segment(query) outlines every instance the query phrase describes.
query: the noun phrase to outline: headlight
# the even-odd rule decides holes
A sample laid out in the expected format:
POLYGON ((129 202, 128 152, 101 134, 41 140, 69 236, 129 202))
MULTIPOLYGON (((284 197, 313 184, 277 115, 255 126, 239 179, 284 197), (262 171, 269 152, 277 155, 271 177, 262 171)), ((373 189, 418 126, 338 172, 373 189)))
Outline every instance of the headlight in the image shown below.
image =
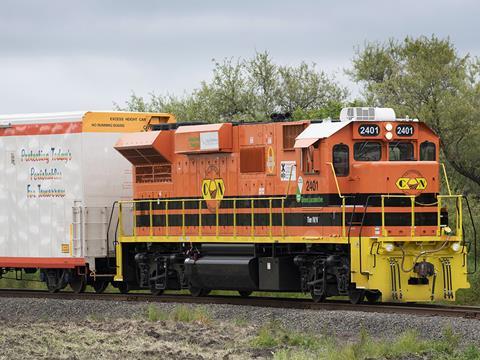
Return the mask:
POLYGON ((455 252, 461 251, 460 250, 462 247, 463 246, 459 243, 454 243, 451 245, 451 249, 455 252))
POLYGON ((394 244, 390 243, 383 243, 382 247, 386 250, 384 251, 391 252, 394 250, 394 244))

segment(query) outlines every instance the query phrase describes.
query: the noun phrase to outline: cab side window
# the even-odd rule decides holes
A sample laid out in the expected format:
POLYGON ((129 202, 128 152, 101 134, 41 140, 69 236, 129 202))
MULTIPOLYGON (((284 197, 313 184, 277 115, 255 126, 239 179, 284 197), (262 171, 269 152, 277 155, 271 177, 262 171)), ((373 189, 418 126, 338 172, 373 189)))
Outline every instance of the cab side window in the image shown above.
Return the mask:
POLYGON ((348 176, 349 172, 349 147, 344 144, 338 144, 333 146, 333 164, 335 172, 337 176, 348 176))
POLYGON ((436 148, 435 144, 431 142, 426 141, 420 144, 420 161, 436 161, 436 148))
POLYGON ((377 142, 372 142, 369 141, 365 142, 358 142, 354 144, 354 159, 357 161, 379 161, 381 158, 381 144, 377 142))

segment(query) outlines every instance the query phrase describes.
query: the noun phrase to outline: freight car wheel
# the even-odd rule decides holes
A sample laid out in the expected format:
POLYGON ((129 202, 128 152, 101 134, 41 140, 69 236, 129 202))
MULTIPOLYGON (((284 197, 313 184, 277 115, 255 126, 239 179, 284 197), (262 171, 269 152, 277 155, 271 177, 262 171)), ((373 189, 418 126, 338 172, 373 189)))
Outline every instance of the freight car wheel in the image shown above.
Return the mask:
POLYGON ((92 286, 94 289, 95 293, 99 294, 103 293, 106 289, 108 287, 109 283, 108 281, 95 281, 92 286))
POLYGON ((48 291, 51 293, 58 293, 60 289, 56 287, 52 286, 48 286, 48 291))
POLYGON ((381 292, 377 290, 371 290, 365 292, 365 296, 368 302, 372 304, 377 302, 381 297, 381 292))
POLYGON ((365 296, 365 291, 361 289, 351 289, 349 293, 349 299, 352 304, 358 304, 362 303, 365 296))
POLYGON ((69 283, 70 286, 74 293, 81 293, 85 291, 86 287, 86 281, 84 276, 73 276, 69 283))
POLYGON ((238 291, 239 295, 244 298, 249 297, 252 293, 252 291, 238 291))

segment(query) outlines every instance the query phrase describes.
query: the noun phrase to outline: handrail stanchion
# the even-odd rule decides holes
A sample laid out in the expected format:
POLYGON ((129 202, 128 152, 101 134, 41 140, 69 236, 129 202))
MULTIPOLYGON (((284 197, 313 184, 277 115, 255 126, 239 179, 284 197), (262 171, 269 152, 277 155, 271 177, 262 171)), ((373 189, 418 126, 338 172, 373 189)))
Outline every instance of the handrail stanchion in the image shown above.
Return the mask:
POLYGON ((285 237, 285 220, 284 211, 285 203, 284 205, 285 200, 286 199, 282 198, 281 209, 281 217, 282 233, 282 237, 283 241, 285 237))
POLYGON ((411 203, 411 236, 414 237, 415 235, 415 198, 412 194, 410 197, 411 203))
POLYGON ((254 239, 254 200, 252 197, 251 202, 251 236, 252 242, 254 239))
POLYGON ((441 208, 442 198, 439 194, 439 196, 437 196, 437 216, 438 227, 437 230, 437 236, 441 236, 441 208))
POLYGON ((133 236, 136 237, 137 218, 136 217, 136 203, 134 200, 133 205, 133 236))
POLYGON ((341 204, 342 210, 342 226, 341 233, 344 238, 346 234, 345 229, 345 224, 346 226, 345 219, 346 203, 345 196, 342 195, 340 190, 338 181, 333 163, 329 162, 326 164, 330 165, 334 179, 337 190, 338 195, 341 200, 342 206, 341 204))
POLYGON ((185 228, 185 200, 182 200, 182 239, 185 240, 186 231, 185 228))
POLYGON ((385 228, 385 196, 383 195, 381 195, 381 225, 382 227, 381 232, 383 237, 387 236, 387 231, 385 228))
POLYGON ((446 171, 446 169, 444 163, 441 163, 441 164, 443 171, 444 176, 446 183, 447 188, 449 196, 453 196, 452 195, 449 183, 448 177, 446 171))
POLYGON ((272 212, 272 198, 270 198, 269 201, 269 232, 270 242, 272 239, 272 217, 273 219, 272 212))
POLYGON ((457 199, 458 216, 457 223, 458 230, 457 231, 458 236, 463 237, 463 207, 462 198, 460 195, 457 199))
POLYGON ((167 239, 168 239, 169 235, 169 212, 168 214, 169 206, 169 201, 165 201, 165 223, 166 227, 165 231, 167 239))
MULTIPOLYGON (((120 201, 119 204, 119 219, 118 223, 119 231, 119 237, 123 237, 123 212, 122 208, 123 202, 120 201)), ((114 241, 117 241, 117 239, 114 239, 114 241)))
POLYGON ((152 202, 150 199, 149 204, 149 233, 151 239, 153 235, 153 215, 152 202))
POLYGON ((201 241, 202 235, 202 201, 200 198, 198 207, 199 209, 199 238, 201 241))
POLYGON ((236 242, 237 233, 236 224, 236 199, 233 199, 233 235, 236 242))
POLYGON ((218 242, 219 230, 219 214, 220 200, 216 205, 216 223, 216 239, 218 242))

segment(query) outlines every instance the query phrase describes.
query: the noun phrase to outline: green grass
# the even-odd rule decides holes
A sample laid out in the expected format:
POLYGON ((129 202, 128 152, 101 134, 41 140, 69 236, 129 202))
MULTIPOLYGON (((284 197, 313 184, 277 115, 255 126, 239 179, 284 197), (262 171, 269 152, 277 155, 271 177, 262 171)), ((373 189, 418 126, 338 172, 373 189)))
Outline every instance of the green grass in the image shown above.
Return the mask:
POLYGON ((270 348, 282 346, 290 346, 306 348, 314 348, 319 339, 315 336, 291 331, 287 331, 282 327, 278 321, 273 321, 260 328, 256 337, 251 342, 251 346, 261 348, 265 347, 270 348))
POLYGON ((174 309, 169 311, 161 309, 157 306, 150 304, 147 309, 147 319, 154 322, 159 321, 189 322, 196 322, 204 324, 211 324, 211 317, 209 313, 205 307, 201 306, 197 306, 193 307, 184 305, 177 305, 174 309))
POLYGON ((250 341, 252 347, 272 349, 275 354, 274 358, 280 360, 286 359, 301 360, 307 359, 350 360, 379 359, 394 359, 414 355, 427 358, 444 359, 459 359, 467 360, 480 359, 480 349, 472 345, 465 348, 461 347, 457 338, 450 329, 445 329, 441 340, 431 340, 421 339, 416 332, 409 331, 393 339, 380 339, 369 336, 365 331, 361 331, 359 339, 354 342, 343 344, 332 336, 328 335, 319 336, 314 334, 288 331, 281 327, 278 322, 272 322, 260 328, 255 338, 250 341))
POLYGON ((40 272, 38 271, 32 274, 27 274, 24 272, 18 272, 18 275, 15 271, 11 271, 3 275, 3 278, 0 279, 0 288, 5 289, 41 289, 43 290, 47 288, 44 282, 40 282, 40 272), (16 279, 17 275, 21 279, 18 280, 16 279))

